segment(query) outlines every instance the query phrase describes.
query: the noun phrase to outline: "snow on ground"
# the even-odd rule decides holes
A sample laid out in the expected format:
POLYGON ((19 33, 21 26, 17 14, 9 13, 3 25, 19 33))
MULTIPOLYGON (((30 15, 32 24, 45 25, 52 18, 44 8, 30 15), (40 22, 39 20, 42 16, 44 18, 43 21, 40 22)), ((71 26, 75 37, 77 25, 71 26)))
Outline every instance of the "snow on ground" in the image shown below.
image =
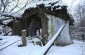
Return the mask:
MULTIPOLYGON (((17 46, 21 44, 21 41, 19 41, 16 43, 10 46, 5 49, 4 48, 1 52, 0 50, 0 55, 35 55, 40 52, 41 52, 41 49, 44 48, 38 45, 33 45, 33 43, 30 43, 29 39, 27 37, 28 42, 27 40, 27 46, 21 47, 19 47, 17 46)), ((45 55, 82 55, 84 48, 83 48, 85 43, 80 41, 74 40, 74 44, 73 44, 66 46, 52 46, 48 53, 45 55)), ((18 40, 21 40, 21 37, 17 36, 0 36, 0 38, 1 38, 4 40, 0 40, 0 49, 1 49, 6 46, 18 40)))

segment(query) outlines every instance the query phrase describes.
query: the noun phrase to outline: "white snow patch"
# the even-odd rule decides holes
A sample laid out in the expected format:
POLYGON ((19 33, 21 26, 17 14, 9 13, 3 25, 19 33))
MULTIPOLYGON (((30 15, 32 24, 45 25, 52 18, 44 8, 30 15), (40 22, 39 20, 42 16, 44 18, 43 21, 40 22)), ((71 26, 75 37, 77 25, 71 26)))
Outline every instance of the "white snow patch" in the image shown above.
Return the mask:
MULTIPOLYGON (((5 49, 4 48, 1 52, 0 50, 0 55, 35 55, 41 52, 41 48, 42 49, 45 47, 41 47, 38 45, 33 45, 33 44, 28 41, 30 40, 27 40, 27 46, 22 47, 18 47, 19 44, 21 44, 21 41, 18 42, 10 46, 5 49)), ((82 48, 83 50, 82 45, 83 44, 85 44, 85 43, 80 41, 74 40, 74 44, 73 44, 66 46, 52 46, 51 48, 46 55, 81 55, 82 53, 82 48)), ((13 42, 18 41, 16 40, 21 40, 21 37, 17 36, 0 36, 0 38, 4 39, 2 40, 0 40, 0 44, 3 44, 4 42, 8 42, 4 44, 5 45, 0 46, 0 49, 12 43, 13 42)))

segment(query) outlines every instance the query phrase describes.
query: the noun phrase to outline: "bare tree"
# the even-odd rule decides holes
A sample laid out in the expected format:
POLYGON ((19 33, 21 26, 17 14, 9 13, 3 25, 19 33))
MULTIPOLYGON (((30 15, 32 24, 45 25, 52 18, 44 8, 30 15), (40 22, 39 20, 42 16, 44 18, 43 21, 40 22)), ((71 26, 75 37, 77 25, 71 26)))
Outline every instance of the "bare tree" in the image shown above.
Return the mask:
MULTIPOLYGON (((81 3, 77 6, 74 16, 77 20, 76 19, 77 25, 77 26, 81 27, 85 27, 84 23, 85 25, 85 6, 84 8, 85 4, 83 3, 81 3)), ((84 1, 83 0, 83 2, 84 2, 84 1)))
MULTIPOLYGON (((18 17, 16 16, 19 16, 20 14, 21 11, 22 13, 22 10, 26 9, 26 8, 31 1, 32 3, 32 0, 0 0, 0 27, 2 25, 6 26, 6 24, 3 24, 3 21, 10 20, 8 19, 12 20, 18 17), (14 17, 15 14, 19 14, 15 16, 14 17)), ((4 26, 4 28, 5 28, 5 27, 4 26)))

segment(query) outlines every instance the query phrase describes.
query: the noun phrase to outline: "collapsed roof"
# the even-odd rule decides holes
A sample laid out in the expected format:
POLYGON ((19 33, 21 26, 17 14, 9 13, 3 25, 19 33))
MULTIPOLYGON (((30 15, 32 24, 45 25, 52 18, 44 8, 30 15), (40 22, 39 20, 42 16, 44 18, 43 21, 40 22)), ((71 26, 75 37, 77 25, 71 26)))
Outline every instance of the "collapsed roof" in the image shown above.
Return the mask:
POLYGON ((58 1, 54 2, 40 2, 33 4, 35 6, 32 6, 25 10, 25 12, 23 13, 21 18, 23 19, 28 18, 31 16, 35 16, 34 15, 36 16, 45 15, 47 14, 50 15, 61 18, 62 19, 68 21, 66 20, 71 20, 71 18, 68 12, 67 11, 67 6, 63 4, 58 1))

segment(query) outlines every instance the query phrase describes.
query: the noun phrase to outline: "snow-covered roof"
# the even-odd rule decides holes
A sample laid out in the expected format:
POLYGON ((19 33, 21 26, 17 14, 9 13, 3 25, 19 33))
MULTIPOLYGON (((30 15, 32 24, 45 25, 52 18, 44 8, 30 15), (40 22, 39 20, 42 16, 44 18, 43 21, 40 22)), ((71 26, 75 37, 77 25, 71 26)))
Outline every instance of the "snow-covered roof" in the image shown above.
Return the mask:
POLYGON ((22 16, 26 9, 34 8, 38 7, 36 6, 38 5, 44 4, 45 7, 51 7, 51 10, 55 9, 53 8, 57 6, 56 10, 61 9, 62 6, 65 6, 65 2, 64 4, 63 2, 59 0, 54 0, 56 1, 52 0, 51 1, 47 0, 49 1, 39 1, 35 3, 29 3, 28 6, 27 4, 25 8, 21 10, 16 13, 11 13, 11 12, 8 14, 9 13, 4 13, 4 14, 10 15, 16 17, 22 17, 22 16))
MULTIPOLYGON (((26 12, 28 17, 29 16, 31 16, 29 14, 34 13, 35 15, 35 13, 39 14, 39 12, 38 7, 43 6, 45 6, 42 8, 45 8, 45 14, 49 14, 63 19, 65 20, 70 19, 70 16, 67 12, 67 7, 63 2, 56 0, 55 1, 53 0, 51 1, 40 1, 35 3, 31 3, 27 5, 24 9, 14 14, 7 14, 15 17, 17 17, 22 18, 26 16, 26 12)), ((10 21, 11 20, 7 20, 2 23, 7 24, 10 22, 10 21)), ((32 15, 33 15, 34 14, 32 14, 32 15)))
POLYGON ((49 14, 64 19, 64 20, 69 20, 70 19, 70 15, 68 14, 68 12, 67 12, 67 6, 61 2, 59 1, 45 1, 44 3, 43 1, 37 2, 38 3, 30 4, 27 6, 27 9, 24 12, 23 14, 21 13, 22 14, 22 17, 21 18, 26 18, 26 16, 28 17, 29 16, 33 15, 33 14, 39 14, 41 11, 39 11, 39 8, 43 10, 42 12, 45 12, 45 14, 49 14), (44 9, 44 10, 43 9, 44 9))
POLYGON ((34 8, 38 6, 35 5, 45 4, 45 6, 53 6, 50 4, 57 2, 59 2, 54 5, 55 6, 59 5, 62 6, 66 4, 60 2, 57 0, 54 1, 40 1, 36 3, 32 3, 27 6, 27 8, 34 7, 34 8))
MULTIPOLYGON (((35 3, 29 3, 26 7, 26 8, 22 10, 15 14, 13 14, 14 17, 19 16, 17 17, 21 17, 21 16, 24 12, 26 9, 31 8, 36 8, 37 6, 38 5, 43 4, 47 7, 50 6, 54 7, 55 6, 59 6, 57 5, 62 6, 66 5, 62 2, 59 2, 52 6, 51 4, 57 2, 59 0, 54 0, 56 1, 53 0, 51 1, 39 1, 35 3)), ((57 9, 61 9, 59 8, 61 7, 57 8, 57 9)))

